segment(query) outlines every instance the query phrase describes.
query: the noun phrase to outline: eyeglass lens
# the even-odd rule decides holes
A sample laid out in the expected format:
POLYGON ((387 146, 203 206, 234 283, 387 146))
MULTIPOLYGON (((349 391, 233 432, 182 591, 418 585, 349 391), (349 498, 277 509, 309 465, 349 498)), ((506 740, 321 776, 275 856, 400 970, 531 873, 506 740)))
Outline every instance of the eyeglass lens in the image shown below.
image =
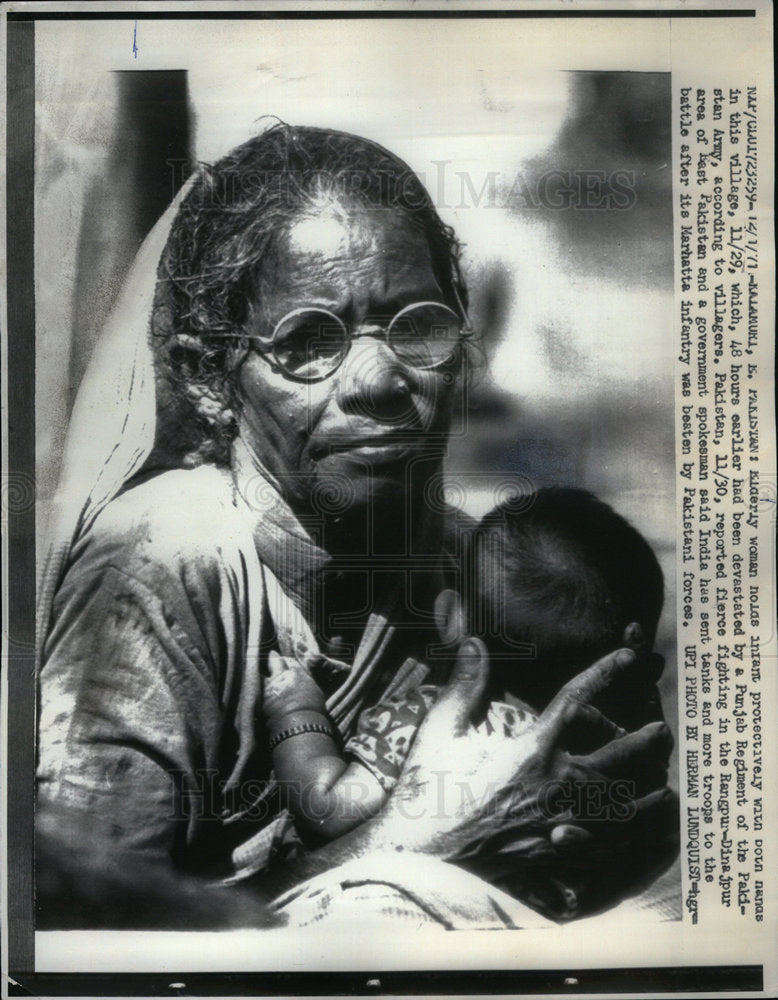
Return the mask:
MULTIPOLYGON (((348 351, 350 339, 347 327, 337 316, 325 310, 313 308, 303 308, 291 312, 278 323, 273 336, 273 355, 280 368, 294 377, 308 381, 320 380, 335 372, 348 351)), ((460 340, 461 321, 455 312, 442 303, 415 303, 400 311, 390 322, 386 335, 389 346, 403 362, 420 369, 434 368, 451 361, 455 355, 460 340)))
POLYGON ((293 376, 311 381, 325 378, 335 370, 341 362, 348 345, 348 333, 343 323, 331 313, 315 309, 305 309, 296 311, 283 318, 276 328, 273 339, 273 353, 278 366, 293 376))

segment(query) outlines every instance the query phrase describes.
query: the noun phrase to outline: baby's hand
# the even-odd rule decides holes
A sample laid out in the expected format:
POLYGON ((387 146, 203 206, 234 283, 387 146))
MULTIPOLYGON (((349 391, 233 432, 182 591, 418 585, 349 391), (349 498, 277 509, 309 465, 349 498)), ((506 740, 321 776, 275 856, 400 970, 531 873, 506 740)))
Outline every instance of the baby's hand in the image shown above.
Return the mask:
POLYGON ((323 693, 307 671, 295 659, 283 657, 275 651, 270 651, 268 658, 269 675, 266 680, 263 695, 263 713, 266 724, 271 728, 279 727, 285 717, 292 713, 309 711, 321 713, 325 713, 326 701, 323 693))

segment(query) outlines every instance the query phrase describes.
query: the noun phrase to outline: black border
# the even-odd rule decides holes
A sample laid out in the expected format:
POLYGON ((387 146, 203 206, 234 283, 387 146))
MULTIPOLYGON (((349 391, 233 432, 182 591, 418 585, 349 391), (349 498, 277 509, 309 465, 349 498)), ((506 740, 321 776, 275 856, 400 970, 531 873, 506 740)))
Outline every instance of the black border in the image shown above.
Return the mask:
MULTIPOLYGON (((35 628, 35 506, 8 511, 9 604, 8 675, 8 739, 14 760, 8 774, 8 850, 9 996, 109 996, 246 995, 259 996, 303 994, 317 996, 397 994, 546 994, 762 991, 763 965, 657 967, 581 970, 509 970, 454 972, 298 973, 67 974, 34 972, 33 798, 34 744, 28 737, 35 727, 34 644, 35 628)), ((74 13, 48 10, 7 12, 7 146, 8 344, 8 470, 35 477, 34 152, 34 22, 70 20, 291 20, 422 19, 731 18, 756 17, 756 10, 735 8, 714 10, 655 9, 545 10, 367 10, 361 9, 319 10, 95 11, 74 13)))
POLYGON ((34 286, 34 134, 35 106, 34 23, 7 24, 6 212, 7 238, 7 310, 8 332, 7 378, 9 503, 7 512, 9 633, 7 638, 9 764, 7 781, 8 861, 8 886, 7 899, 9 968, 34 968, 33 840, 36 703, 34 659, 35 639, 35 503, 10 503, 10 492, 16 481, 22 493, 35 482, 35 309, 34 286))
POLYGON ((502 995, 593 994, 752 991, 763 990, 763 967, 759 965, 703 966, 555 971, 500 970, 476 972, 385 972, 366 973, 164 974, 40 974, 24 977, 19 985, 9 990, 9 996, 143 996, 150 997, 192 995, 274 996, 299 994, 314 996, 426 995, 487 993, 502 995))
POLYGON ((633 10, 629 9, 595 10, 533 9, 518 10, 508 9, 459 10, 455 9, 400 10, 338 9, 313 11, 301 10, 276 10, 272 11, 227 9, 223 10, 177 11, 147 11, 142 8, 136 11, 78 12, 50 11, 10 12, 6 15, 9 21, 62 20, 132 20, 195 19, 246 20, 251 19, 282 20, 407 19, 472 19, 561 18, 565 19, 596 18, 604 19, 619 18, 709 18, 756 17, 756 9, 724 8, 720 10, 653 9, 633 10))

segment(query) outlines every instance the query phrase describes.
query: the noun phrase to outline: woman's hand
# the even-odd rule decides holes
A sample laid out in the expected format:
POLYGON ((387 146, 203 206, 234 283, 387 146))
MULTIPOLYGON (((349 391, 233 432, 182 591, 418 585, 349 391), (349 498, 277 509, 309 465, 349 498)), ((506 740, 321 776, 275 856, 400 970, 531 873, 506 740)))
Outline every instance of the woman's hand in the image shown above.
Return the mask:
POLYGON ((668 854, 668 834, 677 829, 676 800, 665 787, 667 762, 673 741, 664 723, 652 723, 629 735, 606 716, 601 708, 644 696, 655 683, 659 663, 625 648, 605 657, 563 687, 533 727, 515 739, 484 739, 473 733, 470 720, 483 699, 488 673, 488 655, 481 641, 470 638, 461 643, 451 680, 423 723, 402 774, 374 833, 382 846, 431 853, 455 862, 496 882, 511 880, 514 892, 527 885, 528 900, 552 913, 558 899, 561 918, 603 906, 627 894, 627 889, 668 854))

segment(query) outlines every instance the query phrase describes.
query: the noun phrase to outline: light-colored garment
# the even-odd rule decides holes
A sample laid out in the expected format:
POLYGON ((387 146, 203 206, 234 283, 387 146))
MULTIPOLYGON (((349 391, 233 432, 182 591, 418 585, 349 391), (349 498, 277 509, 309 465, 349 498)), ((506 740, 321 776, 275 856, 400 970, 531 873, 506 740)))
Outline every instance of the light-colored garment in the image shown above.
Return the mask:
MULTIPOLYGON (((271 908, 285 918, 288 927, 302 932, 317 927, 327 932, 348 931, 393 933, 421 929, 460 930, 561 929, 559 924, 474 875, 439 859, 409 852, 376 853, 346 863, 312 879, 279 897, 271 908)), ((584 922, 592 925, 592 933, 621 933, 625 926, 644 926, 651 923, 681 920, 681 909, 678 890, 680 867, 677 860, 653 885, 637 896, 624 900, 612 910, 585 918, 584 922)))
POLYGON ((388 932, 435 927, 447 930, 494 930, 556 927, 555 923, 477 877, 439 859, 409 852, 377 853, 354 860, 323 874, 284 894, 273 904, 273 909, 284 916, 291 928, 303 930, 325 924, 327 932, 358 927, 363 930, 388 932))
POLYGON ((217 827, 228 833, 267 791, 265 782, 254 786, 248 802, 242 789, 247 778, 268 779, 269 769, 258 761, 252 721, 261 689, 258 661, 267 618, 265 580, 249 530, 234 504, 228 476, 213 469, 163 473, 109 503, 79 542, 53 604, 54 625, 46 644, 40 678, 39 792, 41 803, 91 811, 97 827, 108 828, 119 852, 134 849, 172 855, 181 865, 207 839, 217 868, 229 869, 230 840, 212 834, 217 827))

